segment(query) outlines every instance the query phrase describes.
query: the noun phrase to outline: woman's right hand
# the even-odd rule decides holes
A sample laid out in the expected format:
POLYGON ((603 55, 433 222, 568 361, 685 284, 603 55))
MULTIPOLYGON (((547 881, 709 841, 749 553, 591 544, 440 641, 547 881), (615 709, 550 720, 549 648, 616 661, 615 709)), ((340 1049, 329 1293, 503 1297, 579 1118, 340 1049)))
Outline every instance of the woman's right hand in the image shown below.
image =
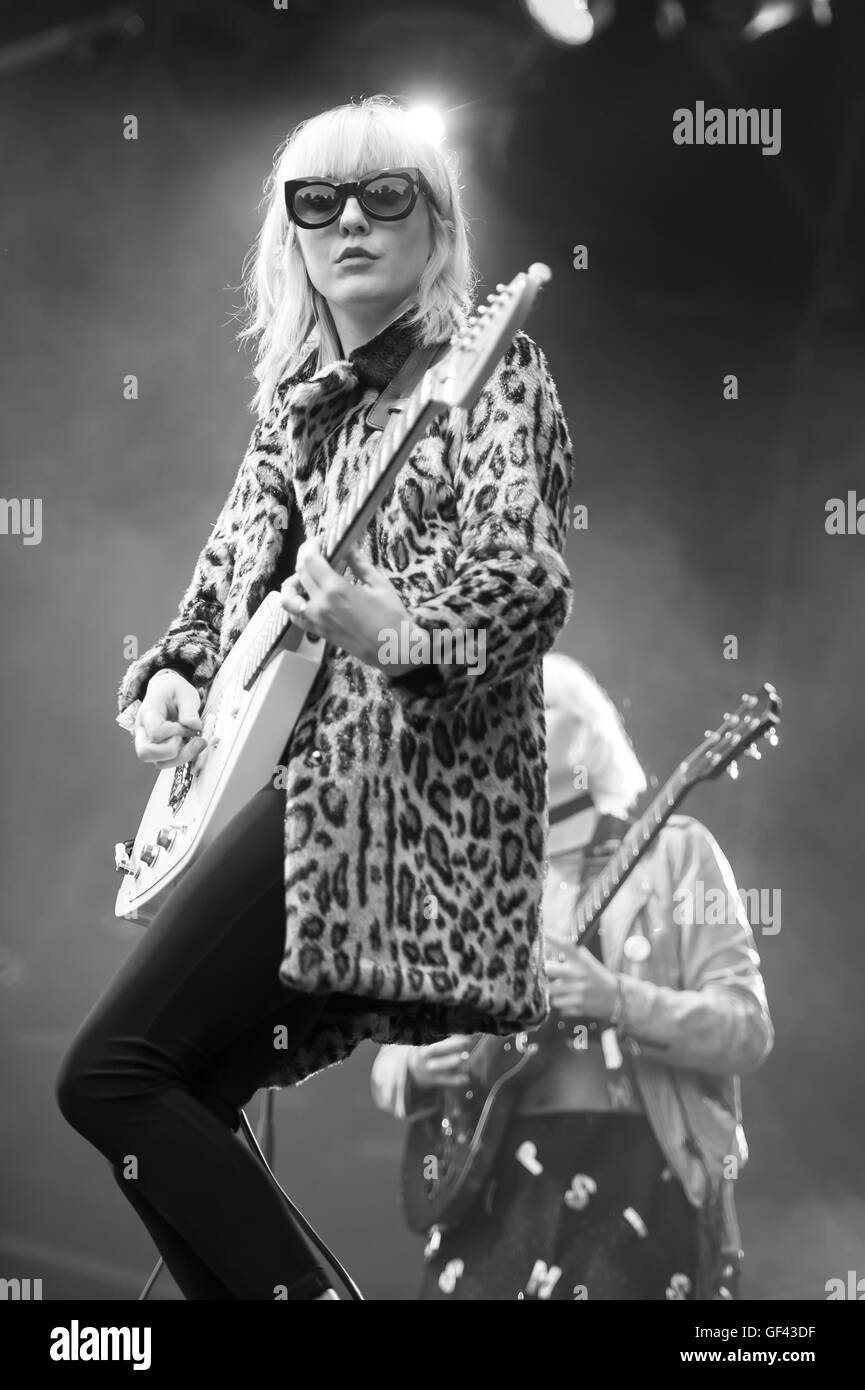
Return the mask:
POLYGON ((466 1086, 470 1080, 467 1064, 473 1039, 472 1035, 454 1035, 443 1040, 416 1049, 409 1057, 408 1068, 411 1078, 418 1087, 424 1089, 448 1086, 466 1086))
POLYGON ((151 676, 137 714, 134 729, 134 743, 136 755, 141 761, 156 765, 160 770, 177 766, 195 757, 206 745, 206 739, 194 735, 203 727, 199 714, 200 696, 196 688, 176 671, 163 668, 151 676))

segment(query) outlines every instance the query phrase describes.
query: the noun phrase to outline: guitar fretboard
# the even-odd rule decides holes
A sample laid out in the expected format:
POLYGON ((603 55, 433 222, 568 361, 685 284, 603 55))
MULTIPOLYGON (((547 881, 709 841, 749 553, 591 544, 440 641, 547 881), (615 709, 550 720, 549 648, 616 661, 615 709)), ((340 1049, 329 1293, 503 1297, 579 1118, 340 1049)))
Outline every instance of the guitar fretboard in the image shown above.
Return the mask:
MULTIPOLYGON (((391 414, 375 454, 365 471, 355 482, 323 536, 322 555, 334 569, 345 569, 345 553, 372 516, 396 472, 426 425, 432 391, 432 377, 428 370, 401 409, 391 414)), ((291 623, 291 616, 280 607, 275 609, 244 663, 242 674, 243 689, 250 689, 274 648, 284 640, 287 649, 295 649, 304 635, 301 629, 291 623)))
POLYGON ((331 525, 324 536, 323 549, 325 559, 334 567, 339 562, 340 554, 347 547, 348 537, 356 527, 357 519, 376 502, 377 489, 390 471, 395 460, 401 457, 407 442, 424 416, 431 394, 431 379, 426 371, 421 380, 401 409, 392 413, 383 433, 379 446, 365 473, 356 483, 340 507, 331 525))
POLYGON ((577 904, 575 915, 574 938, 577 944, 585 944, 597 928, 601 914, 683 798, 688 788, 688 764, 684 761, 667 781, 642 815, 629 830, 620 845, 577 904))

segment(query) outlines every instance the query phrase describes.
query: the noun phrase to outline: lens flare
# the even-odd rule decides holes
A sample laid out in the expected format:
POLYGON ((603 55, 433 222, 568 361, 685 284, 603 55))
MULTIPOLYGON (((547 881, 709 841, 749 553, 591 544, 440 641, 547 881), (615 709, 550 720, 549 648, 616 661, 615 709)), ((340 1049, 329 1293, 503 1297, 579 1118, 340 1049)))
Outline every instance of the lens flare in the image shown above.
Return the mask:
POLYGON ((420 137, 430 143, 436 145, 440 144, 445 135, 445 124, 441 114, 436 108, 428 105, 420 105, 409 108, 407 112, 408 118, 420 137))

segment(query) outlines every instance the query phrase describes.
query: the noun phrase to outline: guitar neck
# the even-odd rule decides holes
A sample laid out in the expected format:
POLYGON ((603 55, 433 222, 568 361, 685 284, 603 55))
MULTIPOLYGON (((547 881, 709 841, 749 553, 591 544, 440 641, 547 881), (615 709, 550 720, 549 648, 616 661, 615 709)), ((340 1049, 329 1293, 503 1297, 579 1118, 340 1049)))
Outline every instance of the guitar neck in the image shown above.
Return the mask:
POLYGON ((601 915, 686 795, 690 785, 687 763, 682 763, 664 785, 643 814, 630 828, 618 848, 601 871, 591 882, 576 906, 574 938, 577 944, 587 945, 599 928, 601 915))
MULTIPOLYGON (((426 373, 401 410, 392 414, 383 434, 377 451, 366 473, 357 483, 341 506, 332 524, 322 538, 323 555, 330 565, 341 573, 346 568, 348 551, 362 535, 399 470, 430 421, 441 410, 430 403, 430 376, 426 373)), ((251 687, 275 646, 281 642, 290 649, 298 645, 303 636, 302 630, 291 622, 290 614, 281 609, 275 612, 244 666, 242 680, 245 690, 251 687)))
POLYGON ((333 569, 345 569, 347 552, 362 535, 390 487, 397 473, 434 416, 441 411, 430 404, 430 378, 426 372, 421 381, 400 411, 392 413, 384 432, 378 449, 367 471, 341 506, 332 524, 323 537, 323 554, 333 569))

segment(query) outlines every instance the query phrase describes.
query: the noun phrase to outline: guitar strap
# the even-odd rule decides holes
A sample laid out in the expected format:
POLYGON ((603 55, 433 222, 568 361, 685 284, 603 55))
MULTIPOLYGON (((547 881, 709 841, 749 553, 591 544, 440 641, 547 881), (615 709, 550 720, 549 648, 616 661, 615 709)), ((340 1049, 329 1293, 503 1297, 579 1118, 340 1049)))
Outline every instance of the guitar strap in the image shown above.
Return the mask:
POLYGON ((377 430, 385 430, 392 414, 401 412, 407 399, 416 387, 424 373, 447 349, 450 343, 446 340, 439 343, 414 348, 392 380, 383 390, 367 412, 366 419, 368 425, 377 430))

